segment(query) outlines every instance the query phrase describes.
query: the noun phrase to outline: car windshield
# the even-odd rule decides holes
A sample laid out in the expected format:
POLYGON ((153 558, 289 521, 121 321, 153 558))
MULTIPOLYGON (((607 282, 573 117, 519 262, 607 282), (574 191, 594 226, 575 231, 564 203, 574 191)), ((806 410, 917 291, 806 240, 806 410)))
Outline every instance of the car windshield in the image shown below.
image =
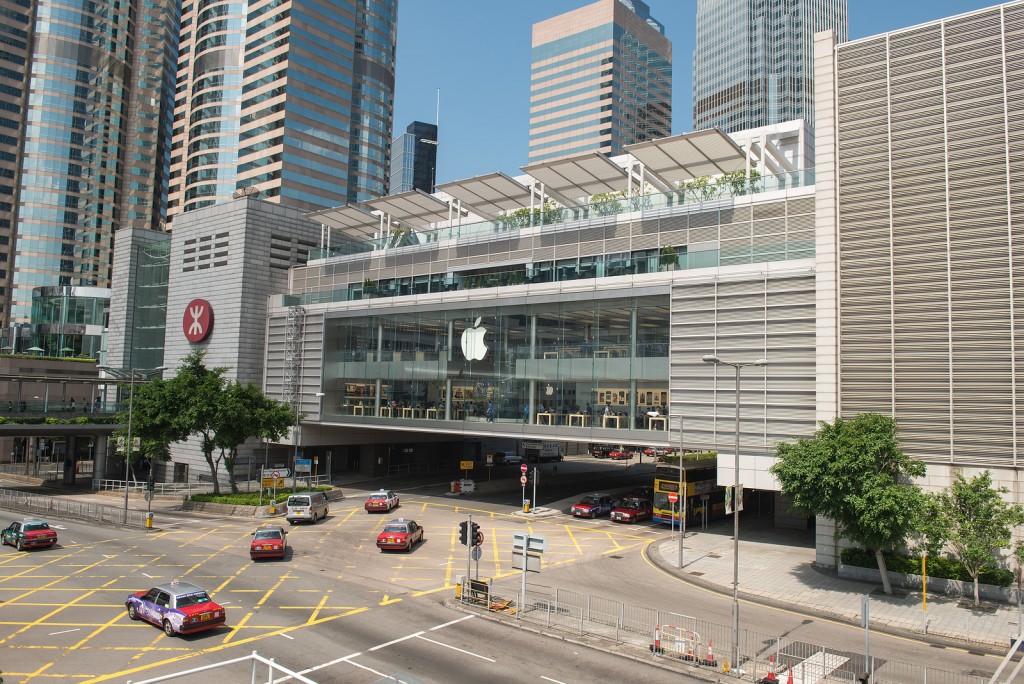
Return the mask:
POLYGON ((625 508, 634 509, 639 509, 644 507, 644 503, 642 501, 635 499, 627 500, 622 502, 621 507, 625 508))
POLYGON ((201 604, 211 602, 210 598, 206 592, 200 592, 198 593, 184 595, 177 597, 176 604, 178 608, 201 604))
POLYGON ((33 523, 25 523, 23 528, 25 532, 46 530, 50 529, 47 523, 43 522, 37 522, 33 523))
POLYGON ((594 496, 587 496, 582 499, 581 504, 593 505, 597 505, 600 501, 598 497, 594 496))
POLYGON ((283 535, 280 530, 258 530, 255 535, 255 539, 259 540, 262 539, 281 539, 283 535))
POLYGON ((374 494, 370 494, 369 498, 372 499, 386 499, 388 494, 384 493, 372 493, 374 494))
POLYGON ((390 524, 385 527, 384 532, 399 533, 405 533, 407 530, 406 526, 402 524, 390 524))
POLYGON ((287 504, 290 506, 309 506, 310 502, 308 497, 300 496, 293 496, 289 498, 287 504))

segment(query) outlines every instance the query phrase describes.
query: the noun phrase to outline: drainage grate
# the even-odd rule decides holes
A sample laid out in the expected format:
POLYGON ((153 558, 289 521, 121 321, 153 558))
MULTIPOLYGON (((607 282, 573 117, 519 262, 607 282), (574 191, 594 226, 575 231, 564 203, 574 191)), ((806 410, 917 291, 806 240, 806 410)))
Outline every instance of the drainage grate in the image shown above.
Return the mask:
POLYGON ((616 555, 612 555, 608 557, 614 559, 618 559, 620 560, 624 558, 621 556, 616 555))

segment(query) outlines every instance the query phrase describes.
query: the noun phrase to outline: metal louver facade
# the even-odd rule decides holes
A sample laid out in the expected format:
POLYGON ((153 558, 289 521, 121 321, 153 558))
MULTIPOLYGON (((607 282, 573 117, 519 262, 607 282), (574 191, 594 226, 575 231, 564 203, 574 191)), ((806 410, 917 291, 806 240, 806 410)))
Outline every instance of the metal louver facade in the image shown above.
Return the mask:
MULTIPOLYGON (((1013 468, 1019 465, 1024 427, 1024 385, 1020 384, 1024 353, 1024 231, 1015 230, 1015 220, 1024 214, 1024 4, 1011 3, 837 46, 818 38, 816 68, 832 78, 817 92, 819 123, 823 107, 835 109, 834 129, 818 132, 819 148, 829 147, 827 159, 819 155, 818 207, 835 207, 836 236, 830 245, 819 215, 818 260, 834 252, 838 287, 832 302, 838 319, 838 350, 834 378, 839 415, 878 412, 895 416, 906 452, 929 463, 960 467, 1013 468)), ((819 314, 829 307, 819 296, 819 314)))

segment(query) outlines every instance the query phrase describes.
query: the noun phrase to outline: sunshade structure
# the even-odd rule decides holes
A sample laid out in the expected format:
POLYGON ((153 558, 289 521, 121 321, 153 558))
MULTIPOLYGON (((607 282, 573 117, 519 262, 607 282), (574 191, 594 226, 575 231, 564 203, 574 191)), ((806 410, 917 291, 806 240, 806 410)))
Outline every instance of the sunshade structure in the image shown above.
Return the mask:
POLYGON ((625 146, 625 150, 643 165, 646 172, 672 187, 677 186, 680 181, 746 169, 746 153, 726 134, 715 128, 625 146))
POLYGON ((372 237, 379 229, 380 221, 378 217, 359 207, 350 205, 344 205, 339 207, 313 212, 307 216, 319 222, 330 226, 348 237, 359 240, 363 240, 372 237))
POLYGON ((364 201, 362 205, 390 217, 394 221, 406 227, 413 228, 424 226, 428 224, 447 220, 453 217, 448 203, 417 189, 402 193, 382 197, 364 201))
POLYGON ((462 180, 438 185, 439 190, 458 200, 471 209, 475 214, 492 219, 502 212, 507 212, 529 206, 531 199, 534 195, 532 189, 501 172, 497 172, 462 180))
POLYGON ((522 167, 522 170, 544 185, 544 192, 553 197, 565 206, 583 206, 585 199, 594 194, 619 192, 626 189, 629 179, 626 171, 603 154, 596 152, 592 152, 570 157, 536 163, 522 167))

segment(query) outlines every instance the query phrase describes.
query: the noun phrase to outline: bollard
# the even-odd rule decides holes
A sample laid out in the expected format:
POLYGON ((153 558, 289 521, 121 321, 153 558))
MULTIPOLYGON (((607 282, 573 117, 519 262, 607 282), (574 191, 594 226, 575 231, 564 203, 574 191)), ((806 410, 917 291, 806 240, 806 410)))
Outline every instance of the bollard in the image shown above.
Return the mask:
POLYGON ((146 512, 145 525, 146 530, 151 530, 153 526, 153 512, 146 512))
POLYGON ((531 507, 531 500, 529 499, 524 499, 523 508, 523 512, 526 513, 530 513, 531 507))
POLYGON ((273 516, 276 512, 276 502, 275 500, 271 500, 269 504, 269 514, 273 516))

